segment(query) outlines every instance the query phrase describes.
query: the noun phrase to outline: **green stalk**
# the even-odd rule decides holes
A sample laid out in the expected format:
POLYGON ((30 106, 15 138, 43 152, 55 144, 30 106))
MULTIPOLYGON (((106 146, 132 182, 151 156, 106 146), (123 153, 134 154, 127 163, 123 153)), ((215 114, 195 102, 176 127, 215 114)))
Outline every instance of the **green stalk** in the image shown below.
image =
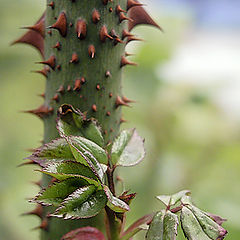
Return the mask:
MULTIPOLYGON (((106 143, 114 138, 118 134, 119 130, 121 115, 121 107, 117 107, 116 102, 118 96, 121 96, 121 80, 122 76, 121 57, 124 56, 125 43, 117 43, 105 36, 104 41, 99 38, 104 36, 100 34, 102 27, 106 27, 109 35, 113 29, 121 39, 123 29, 126 28, 127 21, 119 22, 119 15, 115 10, 117 5, 120 5, 122 9, 126 10, 127 4, 127 0, 116 0, 109 2, 105 5, 101 0, 78 0, 74 1, 66 0, 55 1, 54 7, 47 6, 45 26, 52 26, 61 13, 65 14, 67 23, 66 28, 66 36, 62 36, 58 30, 49 28, 46 32, 45 40, 44 44, 45 48, 45 60, 48 60, 51 56, 55 56, 55 65, 48 74, 46 86, 45 101, 44 105, 49 108, 53 108, 53 113, 44 119, 44 143, 48 142, 58 137, 58 133, 56 129, 56 124, 57 110, 61 104, 65 103, 70 104, 86 113, 88 118, 93 117, 97 119, 101 125, 106 143), (86 22, 86 37, 84 31, 79 39, 76 30, 78 20, 86 22), (93 22, 93 13, 96 9, 98 12, 101 20, 93 22), (89 45, 94 45, 95 50, 89 56, 89 45), (60 49, 53 48, 58 42, 60 43, 60 49), (74 62, 74 53, 78 60, 74 62), (85 83, 80 80, 84 79, 85 83)), ((48 219, 48 226, 47 231, 43 230, 41 234, 41 240, 59 240, 63 235, 72 230, 84 226, 93 226, 103 231, 104 227, 103 213, 98 216, 85 220, 65 220, 53 218, 48 219)), ((49 179, 44 176, 44 186, 48 185, 49 179)), ((117 238, 113 235, 117 233, 112 233, 112 240, 117 238)), ((45 208, 45 215, 49 210, 45 208)), ((52 0, 47 3, 51 4, 52 0)))

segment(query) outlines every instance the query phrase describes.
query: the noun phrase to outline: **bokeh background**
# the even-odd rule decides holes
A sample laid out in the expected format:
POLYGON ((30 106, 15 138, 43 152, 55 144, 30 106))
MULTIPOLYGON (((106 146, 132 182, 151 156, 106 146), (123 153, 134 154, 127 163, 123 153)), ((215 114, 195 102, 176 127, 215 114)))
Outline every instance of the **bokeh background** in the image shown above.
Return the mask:
MULTIPOLYGON (((154 209, 159 210, 162 206, 153 196, 171 193, 184 189, 190 189, 195 202, 200 208, 221 215, 229 220, 224 225, 230 232, 226 239, 239 239, 240 233, 240 114, 240 2, 233 0, 203 0, 199 1, 187 0, 145 0, 148 9, 163 28, 164 34, 151 27, 140 27, 134 31, 139 37, 144 38, 146 42, 130 43, 128 51, 137 54, 130 59, 139 63, 139 68, 126 68, 124 80, 124 94, 137 101, 132 108, 125 109, 124 114, 128 122, 123 127, 136 127, 146 141, 147 156, 144 162, 135 168, 121 169, 118 174, 125 180, 125 188, 138 193, 129 215, 129 223, 154 209)), ((19 0, 0 0, 0 107, 1 111, 0 124, 0 240, 37 240, 39 232, 30 230, 40 224, 36 217, 20 217, 21 213, 31 210, 34 207, 25 200, 33 196, 39 189, 30 182, 37 181, 41 176, 30 167, 16 168, 28 154, 27 149, 39 146, 42 138, 43 127, 40 119, 21 113, 21 110, 32 109, 41 104, 42 100, 38 95, 44 91, 44 78, 29 71, 39 69, 34 63, 41 58, 36 51, 27 46, 21 45, 9 47, 11 42, 24 32, 19 27, 30 25, 39 18, 45 6, 45 1, 19 0)), ((182 233, 177 239, 183 239, 182 233)), ((135 239, 144 239, 140 235, 135 239)))

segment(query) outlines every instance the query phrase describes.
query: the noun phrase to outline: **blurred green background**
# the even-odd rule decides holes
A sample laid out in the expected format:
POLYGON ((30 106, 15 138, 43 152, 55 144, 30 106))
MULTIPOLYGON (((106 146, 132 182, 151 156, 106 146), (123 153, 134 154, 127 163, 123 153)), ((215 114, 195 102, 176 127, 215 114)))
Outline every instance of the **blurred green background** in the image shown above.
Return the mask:
MULTIPOLYGON (((168 79, 169 74, 163 74, 161 69, 169 65, 180 44, 187 38, 190 45, 189 32, 199 30, 193 29, 191 13, 185 12, 181 14, 160 14, 156 7, 153 15, 165 30, 164 34, 153 28, 140 27, 135 31, 139 37, 144 38, 145 42, 129 44, 128 51, 137 54, 130 58, 139 64, 138 68, 128 68, 125 72, 123 89, 126 96, 137 101, 132 108, 124 109, 124 116, 128 121, 123 128, 136 127, 146 141, 147 156, 144 162, 137 167, 119 170, 119 174, 125 182, 124 187, 138 194, 129 214, 128 224, 145 214, 161 208, 163 206, 153 197, 162 194, 169 194, 184 189, 190 189, 197 206, 207 211, 218 214, 228 219, 224 225, 230 233, 225 239, 238 239, 240 232, 240 193, 239 189, 240 177, 239 171, 240 167, 240 119, 234 115, 230 117, 213 98, 219 85, 217 82, 211 85, 199 85, 189 81, 182 81, 185 76, 179 76, 179 81, 172 81, 168 79)), ((28 203, 26 199, 35 195, 39 189, 30 182, 39 180, 40 175, 33 171, 33 167, 29 166, 20 168, 15 167, 29 154, 26 149, 38 147, 43 136, 43 127, 40 120, 20 111, 34 108, 42 103, 42 99, 36 95, 43 93, 45 83, 43 77, 29 71, 40 69, 33 63, 40 59, 39 54, 30 47, 23 45, 9 47, 10 43, 24 32, 18 27, 30 25, 39 18, 45 6, 44 1, 21 0, 0 0, 0 104, 1 108, 0 131, 0 240, 38 240, 38 231, 30 230, 39 225, 39 220, 35 217, 25 217, 19 216, 24 212, 31 210, 34 206, 28 203)), ((170 73, 174 73, 175 69, 170 67, 170 73)), ((184 239, 181 233, 177 239, 184 239)), ((140 235, 135 239, 144 239, 140 235)))

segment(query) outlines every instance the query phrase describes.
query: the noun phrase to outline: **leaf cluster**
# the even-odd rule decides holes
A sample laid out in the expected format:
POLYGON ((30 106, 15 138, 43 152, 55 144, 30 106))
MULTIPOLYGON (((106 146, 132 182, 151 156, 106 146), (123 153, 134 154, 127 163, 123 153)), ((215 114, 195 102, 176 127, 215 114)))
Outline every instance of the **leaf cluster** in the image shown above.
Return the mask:
POLYGON ((100 127, 95 119, 86 119, 85 115, 78 110, 75 109, 70 105, 65 104, 60 107, 58 112, 57 127, 60 137, 48 143, 38 149, 28 158, 38 164, 41 168, 40 172, 50 176, 54 179, 54 183, 50 185, 45 189, 41 190, 37 196, 30 201, 44 205, 53 206, 57 209, 48 216, 71 219, 89 218, 98 214, 106 206, 116 213, 123 213, 129 211, 129 201, 132 195, 124 195, 117 197, 111 189, 113 188, 107 180, 107 173, 114 170, 117 166, 132 166, 140 162, 143 158, 145 154, 143 146, 143 140, 137 133, 135 129, 126 130, 122 131, 118 137, 112 143, 105 146, 100 127))
POLYGON ((178 232, 179 219, 180 217, 181 227, 186 238, 190 240, 222 240, 226 236, 227 232, 221 225, 226 220, 219 217, 205 212, 194 206, 189 195, 191 191, 185 190, 180 192, 173 195, 167 196, 166 195, 158 196, 157 197, 167 208, 156 213, 149 227, 146 237, 147 240, 175 240, 178 232))

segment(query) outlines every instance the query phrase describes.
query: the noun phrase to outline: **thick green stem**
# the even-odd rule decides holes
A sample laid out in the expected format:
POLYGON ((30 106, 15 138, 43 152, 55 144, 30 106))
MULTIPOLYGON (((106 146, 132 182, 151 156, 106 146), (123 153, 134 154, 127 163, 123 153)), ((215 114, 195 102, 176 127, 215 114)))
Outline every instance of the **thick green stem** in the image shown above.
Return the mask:
MULTIPOLYGON (((121 94, 121 78, 122 74, 121 61, 121 57, 124 55, 125 43, 119 43, 115 33, 121 38, 123 29, 126 28, 126 20, 120 23, 119 16, 115 9, 118 4, 122 9, 126 10, 127 0, 116 0, 109 2, 105 5, 102 0, 59 0, 54 2, 54 7, 47 7, 46 16, 46 26, 52 26, 57 20, 61 14, 66 17, 67 24, 61 23, 66 29, 66 35, 56 29, 46 29, 45 46, 45 60, 49 59, 53 55, 55 59, 55 65, 48 74, 46 86, 45 101, 45 106, 53 109, 53 114, 44 119, 44 142, 48 142, 59 136, 56 129, 56 117, 57 110, 61 104, 65 103, 70 104, 86 113, 88 118, 93 117, 97 119, 102 127, 106 143, 114 138, 118 133, 120 124, 121 112, 121 108, 116 106, 116 100, 121 94), (86 35, 84 31, 84 25, 78 32, 80 37, 78 39, 76 28, 80 26, 79 21, 86 25, 86 35), (112 31, 112 37, 104 36, 104 31, 105 26, 109 35, 112 31), (94 12, 100 15, 94 20, 94 12), (59 42, 59 49, 55 46, 59 42)), ((43 230, 41 236, 41 240, 58 240, 65 234, 71 230, 84 226, 94 226, 103 231, 103 214, 98 215, 100 216, 85 220, 65 220, 53 218, 49 219, 49 223, 47 231, 43 230)), ((44 176, 44 186, 48 185, 50 179, 44 176)), ((49 209, 45 208, 45 215, 49 209)), ((48 0, 48 5, 52 2, 48 0)), ((112 240, 117 239, 113 236, 112 240)))

